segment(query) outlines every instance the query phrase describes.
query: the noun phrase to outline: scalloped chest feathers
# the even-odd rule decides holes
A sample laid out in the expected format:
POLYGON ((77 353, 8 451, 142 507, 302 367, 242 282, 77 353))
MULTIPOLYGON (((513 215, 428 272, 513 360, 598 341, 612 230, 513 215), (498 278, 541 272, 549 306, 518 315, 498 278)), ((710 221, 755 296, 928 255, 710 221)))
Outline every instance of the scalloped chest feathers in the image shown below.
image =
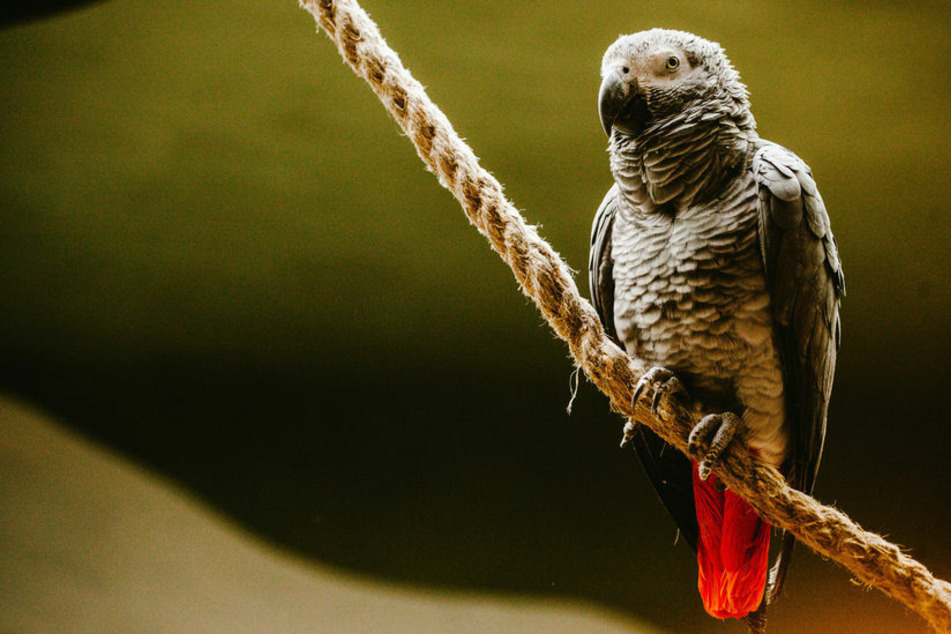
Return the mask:
POLYGON ((757 191, 751 177, 740 177, 716 200, 694 205, 672 215, 662 212, 644 212, 621 203, 612 234, 615 288, 614 320, 619 337, 629 352, 652 364, 667 367, 682 377, 692 395, 707 412, 734 409, 740 414, 749 432, 748 441, 764 461, 778 467, 787 455, 788 433, 784 419, 783 380, 781 364, 773 332, 773 321, 758 240, 757 191))

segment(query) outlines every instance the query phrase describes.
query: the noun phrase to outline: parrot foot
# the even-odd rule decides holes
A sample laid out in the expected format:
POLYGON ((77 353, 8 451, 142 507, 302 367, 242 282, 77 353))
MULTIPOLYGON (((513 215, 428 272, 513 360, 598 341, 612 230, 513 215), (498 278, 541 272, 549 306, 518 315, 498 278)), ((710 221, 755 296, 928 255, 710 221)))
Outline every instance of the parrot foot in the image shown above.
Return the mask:
POLYGON ((688 439, 688 451, 698 462, 698 474, 701 480, 707 480, 712 470, 716 465, 741 426, 741 420, 736 414, 729 412, 719 414, 711 414, 702 418, 692 430, 688 439))
POLYGON ((632 409, 636 407, 636 402, 649 386, 652 390, 653 394, 650 411, 656 417, 660 400, 666 394, 687 394, 679 380, 671 371, 659 366, 654 366, 643 374, 636 385, 631 400, 632 409))
MULTIPOLYGON (((658 366, 654 366, 645 372, 638 381, 632 394, 631 405, 632 409, 636 409, 636 403, 649 386, 653 392, 650 411, 654 416, 658 416, 658 406, 662 397, 666 394, 686 394, 686 390, 674 374, 665 368, 658 366)), ((621 448, 626 447, 633 437, 637 425, 630 419, 625 426, 621 443, 621 448)))
MULTIPOLYGON (((631 409, 636 409, 637 401, 649 386, 655 395, 651 398, 651 414, 657 417, 657 407, 665 394, 683 394, 687 393, 680 381, 669 369, 658 366, 654 366, 642 375, 634 387, 634 392, 631 396, 631 409)), ((621 450, 631 442, 638 425, 631 418, 624 427, 624 436, 621 440, 621 450)))
POLYGON ((620 448, 623 449, 630 443, 634 436, 635 432, 637 428, 637 423, 629 419, 625 425, 623 429, 623 435, 622 440, 620 444, 620 448))

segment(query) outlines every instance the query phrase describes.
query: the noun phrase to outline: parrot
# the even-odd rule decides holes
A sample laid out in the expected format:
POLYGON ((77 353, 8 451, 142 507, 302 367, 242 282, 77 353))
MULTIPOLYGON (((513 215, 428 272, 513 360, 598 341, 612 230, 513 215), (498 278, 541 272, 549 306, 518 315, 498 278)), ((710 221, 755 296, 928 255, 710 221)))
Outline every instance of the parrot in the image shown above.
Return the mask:
POLYGON ((765 631, 765 606, 780 594, 795 540, 789 533, 779 533, 774 564, 769 568, 771 528, 744 499, 722 485, 714 472, 721 455, 732 442, 742 442, 755 459, 780 471, 789 485, 811 495, 823 450, 828 409, 841 333, 839 311, 846 285, 830 219, 810 168, 794 152, 759 137, 747 89, 720 45, 685 31, 653 29, 620 36, 602 56, 599 117, 606 134, 613 184, 598 207, 592 227, 589 272, 591 299, 607 335, 629 354, 649 366, 635 387, 633 401, 652 393, 652 412, 664 394, 689 395, 699 421, 688 436, 688 458, 643 425, 627 424, 624 443, 632 445, 660 499, 697 556, 699 592, 706 612, 715 618, 742 618, 753 632, 765 631))

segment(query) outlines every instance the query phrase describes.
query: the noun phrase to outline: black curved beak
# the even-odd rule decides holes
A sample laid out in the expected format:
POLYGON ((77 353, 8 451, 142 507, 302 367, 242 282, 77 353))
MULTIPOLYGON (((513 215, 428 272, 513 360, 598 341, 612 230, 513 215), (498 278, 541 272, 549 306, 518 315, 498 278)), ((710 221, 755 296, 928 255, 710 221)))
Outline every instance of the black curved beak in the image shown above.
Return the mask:
POLYGON ((606 134, 610 139, 612 128, 616 127, 623 132, 630 134, 635 133, 643 127, 647 115, 646 108, 641 98, 637 82, 633 79, 629 80, 623 79, 618 72, 611 72, 602 81, 599 93, 599 112, 601 124, 606 134))
POLYGON ((599 94, 599 112, 601 124, 607 136, 611 137, 612 126, 629 99, 629 86, 619 76, 615 71, 605 77, 601 84, 599 94))

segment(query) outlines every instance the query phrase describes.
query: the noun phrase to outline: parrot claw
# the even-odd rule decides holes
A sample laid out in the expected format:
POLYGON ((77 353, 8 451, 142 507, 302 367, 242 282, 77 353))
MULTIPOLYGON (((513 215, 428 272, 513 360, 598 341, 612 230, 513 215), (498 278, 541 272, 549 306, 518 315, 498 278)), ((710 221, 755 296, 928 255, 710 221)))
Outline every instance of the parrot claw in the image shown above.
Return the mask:
POLYGON ((692 430, 688 439, 688 452, 698 461, 698 477, 705 482, 742 425, 738 416, 730 412, 720 414, 711 414, 702 418, 692 430))
POLYGON ((632 440, 637 427, 637 424, 630 420, 625 424, 623 431, 623 437, 620 446, 623 450, 630 442, 632 440))
POLYGON ((631 401, 632 410, 636 407, 636 402, 649 386, 653 391, 650 412, 657 417, 660 400, 666 394, 686 393, 677 377, 671 371, 659 366, 654 366, 644 373, 635 386, 631 401))

